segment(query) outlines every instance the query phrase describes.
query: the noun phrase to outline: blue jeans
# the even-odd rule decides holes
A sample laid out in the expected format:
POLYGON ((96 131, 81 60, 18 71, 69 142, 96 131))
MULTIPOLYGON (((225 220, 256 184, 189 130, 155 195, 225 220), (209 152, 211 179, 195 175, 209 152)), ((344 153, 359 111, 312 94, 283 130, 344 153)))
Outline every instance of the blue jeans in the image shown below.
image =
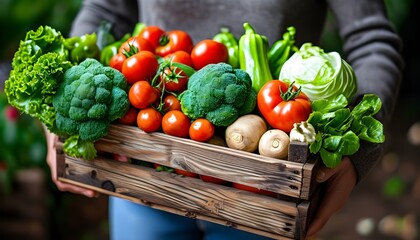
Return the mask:
POLYGON ((158 210, 131 202, 120 198, 110 197, 109 202, 110 240, 115 240, 169 240, 167 239, 176 240, 268 240, 269 238, 264 237, 239 230, 201 220, 197 220, 158 210))

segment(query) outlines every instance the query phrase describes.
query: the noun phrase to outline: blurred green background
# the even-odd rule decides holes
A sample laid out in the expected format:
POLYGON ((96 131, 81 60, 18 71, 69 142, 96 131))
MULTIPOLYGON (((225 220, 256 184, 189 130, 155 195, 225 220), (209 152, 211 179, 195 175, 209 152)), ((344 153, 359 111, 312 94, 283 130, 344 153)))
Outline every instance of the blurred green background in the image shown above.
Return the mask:
MULTIPOLYGON (((82 4, 82 0, 0 0, 0 99, 0 239, 108 239, 107 200, 105 195, 95 199, 90 199, 72 194, 59 192, 51 181, 49 170, 45 163, 46 145, 41 124, 26 116, 18 114, 7 104, 4 94, 1 90, 10 70, 10 61, 18 46, 20 40, 24 38, 27 31, 34 29, 41 25, 49 25, 60 31, 66 36, 70 29, 71 22, 82 4)), ((394 119, 390 150, 375 170, 354 192, 345 208, 330 221, 320 234, 319 239, 420 239, 419 228, 420 210, 417 205, 420 200, 420 114, 420 99, 417 91, 420 87, 420 37, 420 28, 416 25, 420 20, 420 1, 410 0, 385 0, 389 16, 404 43, 403 56, 405 60, 404 79, 394 119)), ((330 14, 322 40, 322 47, 327 51, 341 51, 341 41, 338 36, 333 18, 330 14)))

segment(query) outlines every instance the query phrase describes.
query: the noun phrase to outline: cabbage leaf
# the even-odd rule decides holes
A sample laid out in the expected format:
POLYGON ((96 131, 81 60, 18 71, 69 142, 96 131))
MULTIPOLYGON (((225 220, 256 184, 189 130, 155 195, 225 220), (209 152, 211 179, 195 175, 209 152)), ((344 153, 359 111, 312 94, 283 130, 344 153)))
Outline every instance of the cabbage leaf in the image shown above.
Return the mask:
POLYGON ((301 46, 299 50, 292 55, 284 64, 280 72, 279 79, 290 84, 294 83, 297 87, 301 87, 303 92, 308 96, 311 101, 322 99, 331 99, 342 94, 349 102, 357 91, 357 80, 354 72, 351 66, 336 52, 325 53, 324 50, 317 46, 314 46, 310 43, 306 43, 301 46))

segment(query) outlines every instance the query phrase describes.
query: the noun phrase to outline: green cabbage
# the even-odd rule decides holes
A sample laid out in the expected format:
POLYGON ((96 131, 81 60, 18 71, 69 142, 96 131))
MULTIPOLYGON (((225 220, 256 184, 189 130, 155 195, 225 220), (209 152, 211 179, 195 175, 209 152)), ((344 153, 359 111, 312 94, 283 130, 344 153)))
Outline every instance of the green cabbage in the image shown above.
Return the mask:
POLYGON ((293 54, 285 63, 282 68, 279 77, 279 79, 290 84, 294 82, 297 87, 301 87, 303 92, 313 101, 319 99, 331 99, 341 94, 343 94, 349 102, 355 94, 357 89, 357 79, 351 66, 341 58, 341 56, 336 52, 325 53, 324 50, 317 46, 314 46, 310 43, 304 43, 298 51, 293 54))

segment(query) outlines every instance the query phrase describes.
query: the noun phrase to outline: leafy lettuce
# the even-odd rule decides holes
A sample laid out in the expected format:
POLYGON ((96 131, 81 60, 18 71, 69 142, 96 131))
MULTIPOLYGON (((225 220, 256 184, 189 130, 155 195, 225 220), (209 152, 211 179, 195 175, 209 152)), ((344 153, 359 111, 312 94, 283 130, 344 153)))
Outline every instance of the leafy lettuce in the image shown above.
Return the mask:
POLYGON ((321 158, 326 166, 332 168, 340 164, 342 156, 347 156, 352 155, 358 151, 360 146, 360 140, 363 140, 374 143, 383 143, 385 140, 382 123, 373 117, 380 110, 382 103, 379 97, 373 94, 365 94, 362 100, 352 109, 349 108, 347 100, 345 96, 341 94, 331 99, 320 99, 312 102, 312 107, 313 111, 309 117, 308 122, 313 125, 317 133, 315 142, 311 143, 309 147, 311 153, 315 154, 319 153, 321 158))
POLYGON ((66 70, 72 66, 68 59, 68 51, 64 45, 64 38, 61 33, 48 26, 41 26, 35 31, 31 31, 27 32, 25 39, 20 42, 19 48, 12 61, 12 69, 8 78, 5 83, 5 92, 11 105, 23 112, 38 119, 46 125, 48 129, 53 131, 55 127, 55 111, 52 105, 52 97, 56 92, 58 84, 66 70))

